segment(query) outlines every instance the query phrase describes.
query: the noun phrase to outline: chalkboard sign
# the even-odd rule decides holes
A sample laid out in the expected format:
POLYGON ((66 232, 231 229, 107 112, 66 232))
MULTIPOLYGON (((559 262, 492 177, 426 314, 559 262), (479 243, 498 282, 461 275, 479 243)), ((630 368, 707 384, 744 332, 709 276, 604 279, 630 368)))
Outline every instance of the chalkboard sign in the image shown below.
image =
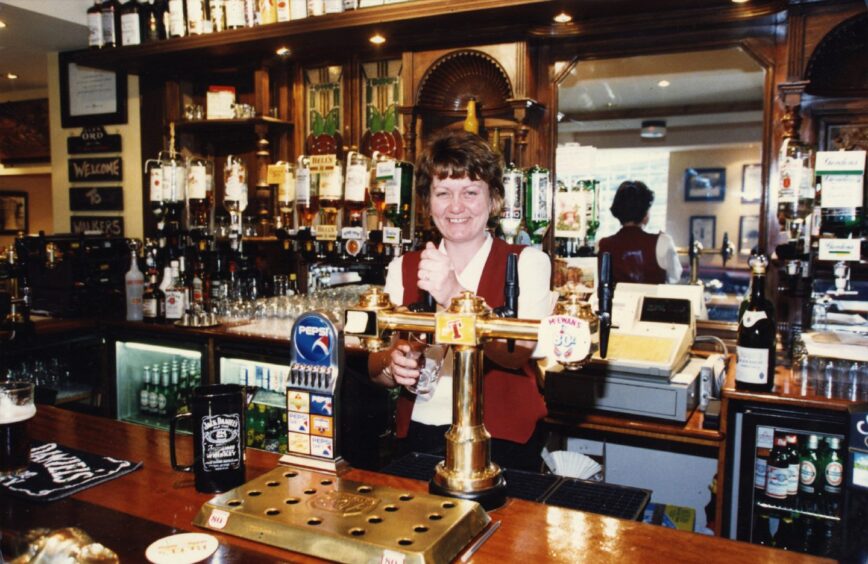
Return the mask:
POLYGON ((69 159, 68 166, 69 182, 99 181, 120 181, 123 179, 122 174, 122 157, 118 157, 69 159))
POLYGON ((75 187, 69 189, 70 211, 123 211, 123 194, 122 187, 75 187))
POLYGON ((120 152, 122 149, 121 134, 108 134, 103 127, 91 127, 89 128, 83 128, 79 136, 67 138, 67 149, 69 154, 82 154, 105 153, 120 152))
POLYGON ((124 233, 124 228, 123 217, 115 216, 73 216, 71 219, 71 226, 70 231, 73 233, 102 233, 109 236, 123 237, 124 233))

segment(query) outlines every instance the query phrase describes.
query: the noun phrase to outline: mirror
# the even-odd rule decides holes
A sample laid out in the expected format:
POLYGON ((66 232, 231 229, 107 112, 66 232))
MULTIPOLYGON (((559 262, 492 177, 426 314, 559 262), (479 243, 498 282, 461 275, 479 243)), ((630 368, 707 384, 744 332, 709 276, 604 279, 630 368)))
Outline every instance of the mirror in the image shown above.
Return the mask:
MULTIPOLYGON (((705 286, 710 320, 736 321, 739 303, 747 289, 749 274, 747 262, 751 249, 758 244, 762 194, 764 68, 741 47, 596 60, 580 60, 559 64, 556 170, 560 191, 570 191, 578 184, 588 187, 587 180, 595 181, 599 226, 594 236, 585 241, 589 245, 619 231, 621 224, 609 211, 616 189, 625 180, 642 180, 655 194, 646 232, 666 231, 673 239, 683 266, 682 285, 690 280, 690 266, 687 252, 692 236, 704 246, 698 273, 705 286), (721 254, 725 233, 736 252, 724 267, 721 254)), ((564 245, 561 238, 560 251, 575 249, 582 245, 564 245)), ((557 206, 559 219, 564 207, 557 206)))

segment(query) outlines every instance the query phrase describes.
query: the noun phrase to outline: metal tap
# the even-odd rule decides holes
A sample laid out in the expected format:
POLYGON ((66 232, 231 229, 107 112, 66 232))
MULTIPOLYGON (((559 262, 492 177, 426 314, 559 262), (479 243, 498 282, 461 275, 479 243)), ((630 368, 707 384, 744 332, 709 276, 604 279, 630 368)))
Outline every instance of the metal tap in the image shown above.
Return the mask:
MULTIPOLYGON (((587 316, 554 315, 541 321, 498 317, 481 298, 470 292, 465 292, 453 299, 448 309, 437 313, 409 311, 392 307, 388 295, 375 287, 361 296, 358 306, 346 311, 345 333, 357 335, 368 350, 374 352, 384 350, 388 345, 383 333, 390 331, 404 331, 433 333, 435 343, 452 346, 453 364, 453 400, 452 424, 446 435, 446 459, 438 464, 429 488, 432 493, 477 501, 489 510, 505 503, 506 485, 500 467, 490 460, 490 436, 483 423, 483 344, 491 339, 546 340, 552 343, 556 361, 572 368, 578 368, 588 361, 592 352, 591 324, 582 318, 587 316)), ((570 305, 561 311, 570 312, 570 305)))

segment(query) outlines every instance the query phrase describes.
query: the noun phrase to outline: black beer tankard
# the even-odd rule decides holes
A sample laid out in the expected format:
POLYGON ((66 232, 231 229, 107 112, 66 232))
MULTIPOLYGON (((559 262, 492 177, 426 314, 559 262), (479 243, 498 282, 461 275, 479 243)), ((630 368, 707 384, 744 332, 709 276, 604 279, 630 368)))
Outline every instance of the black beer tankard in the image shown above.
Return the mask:
POLYGON ((190 401, 190 413, 176 414, 170 422, 170 457, 173 470, 194 473, 196 490, 205 493, 218 493, 227 491, 245 482, 244 444, 245 400, 244 387, 233 384, 196 386, 190 401), (188 466, 178 465, 176 457, 175 440, 177 422, 187 418, 193 418, 194 463, 188 466))

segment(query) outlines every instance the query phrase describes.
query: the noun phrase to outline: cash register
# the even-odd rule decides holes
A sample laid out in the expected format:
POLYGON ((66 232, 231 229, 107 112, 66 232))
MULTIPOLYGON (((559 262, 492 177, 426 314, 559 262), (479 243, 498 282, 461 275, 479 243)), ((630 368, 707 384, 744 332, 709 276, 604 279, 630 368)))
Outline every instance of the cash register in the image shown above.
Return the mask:
POLYGON ((544 395, 550 414, 570 414, 580 410, 601 410, 685 422, 699 403, 701 372, 710 365, 705 358, 694 357, 690 353, 696 334, 696 320, 706 315, 702 287, 689 285, 654 285, 619 283, 614 293, 611 331, 606 359, 595 353, 590 364, 579 372, 553 367, 546 374, 544 395))

